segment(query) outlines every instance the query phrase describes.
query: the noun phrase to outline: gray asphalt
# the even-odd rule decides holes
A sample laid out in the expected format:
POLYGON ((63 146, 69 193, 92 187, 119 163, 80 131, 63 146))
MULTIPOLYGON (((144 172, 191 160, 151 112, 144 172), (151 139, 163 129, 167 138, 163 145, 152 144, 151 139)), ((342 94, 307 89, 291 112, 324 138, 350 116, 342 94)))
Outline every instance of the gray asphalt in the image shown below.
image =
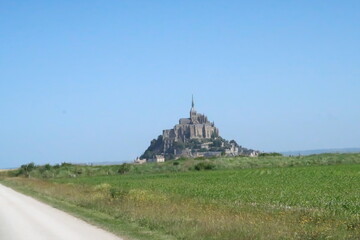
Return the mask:
POLYGON ((64 212, 49 206, 30 197, 26 196, 0 184, 0 240, 122 240, 122 239, 110 233, 87 223, 64 212))

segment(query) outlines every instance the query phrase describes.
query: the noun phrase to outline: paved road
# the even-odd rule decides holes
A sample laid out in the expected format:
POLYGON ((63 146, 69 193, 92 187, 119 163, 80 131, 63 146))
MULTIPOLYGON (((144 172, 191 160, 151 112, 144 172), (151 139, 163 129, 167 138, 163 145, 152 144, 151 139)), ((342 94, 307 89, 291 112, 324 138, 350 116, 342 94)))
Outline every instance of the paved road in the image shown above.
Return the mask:
POLYGON ((49 206, 34 199, 19 193, 11 189, 0 184, 0 239, 3 240, 123 240, 114 235, 87 223, 59 210, 49 206))

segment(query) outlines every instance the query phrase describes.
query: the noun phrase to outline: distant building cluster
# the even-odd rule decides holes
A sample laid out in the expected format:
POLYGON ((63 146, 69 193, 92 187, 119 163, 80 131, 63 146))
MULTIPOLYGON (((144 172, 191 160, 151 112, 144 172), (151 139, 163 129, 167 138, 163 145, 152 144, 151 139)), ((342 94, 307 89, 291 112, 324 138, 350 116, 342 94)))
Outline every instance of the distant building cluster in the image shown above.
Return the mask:
POLYGON ((165 157, 162 155, 155 155, 154 158, 147 159, 143 159, 137 158, 133 161, 136 163, 141 164, 148 162, 155 162, 159 163, 161 162, 165 162, 165 157))

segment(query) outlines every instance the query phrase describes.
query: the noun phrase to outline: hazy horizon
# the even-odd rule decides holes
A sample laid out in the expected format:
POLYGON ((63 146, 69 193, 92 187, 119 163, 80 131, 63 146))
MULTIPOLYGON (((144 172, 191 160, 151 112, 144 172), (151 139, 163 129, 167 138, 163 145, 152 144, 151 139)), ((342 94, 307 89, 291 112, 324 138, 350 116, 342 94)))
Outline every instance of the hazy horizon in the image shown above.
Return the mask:
POLYGON ((68 162, 78 163, 97 162, 130 161, 143 153, 153 139, 175 125, 180 117, 188 117, 193 93, 197 111, 206 115, 219 128, 221 137, 229 140, 233 139, 246 148, 278 152, 323 149, 360 147, 360 94, 360 27, 360 1, 303 2, 235 1, 92 1, 60 2, 38 1, 25 2, 15 1, 1 2, 0 13, 0 149, 0 168, 14 167, 30 162, 38 164, 68 162))

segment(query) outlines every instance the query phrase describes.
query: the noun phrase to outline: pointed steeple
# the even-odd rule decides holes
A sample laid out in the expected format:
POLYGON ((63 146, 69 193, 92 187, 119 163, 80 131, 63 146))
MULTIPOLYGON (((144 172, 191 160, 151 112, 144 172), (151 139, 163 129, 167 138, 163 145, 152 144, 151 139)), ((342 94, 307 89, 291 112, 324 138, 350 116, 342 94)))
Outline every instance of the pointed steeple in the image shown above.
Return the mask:
POLYGON ((190 116, 194 114, 196 115, 196 112, 194 106, 194 99, 192 94, 192 106, 190 112, 190 116))

